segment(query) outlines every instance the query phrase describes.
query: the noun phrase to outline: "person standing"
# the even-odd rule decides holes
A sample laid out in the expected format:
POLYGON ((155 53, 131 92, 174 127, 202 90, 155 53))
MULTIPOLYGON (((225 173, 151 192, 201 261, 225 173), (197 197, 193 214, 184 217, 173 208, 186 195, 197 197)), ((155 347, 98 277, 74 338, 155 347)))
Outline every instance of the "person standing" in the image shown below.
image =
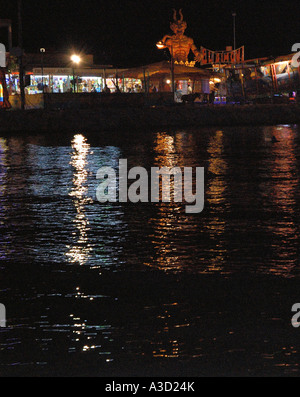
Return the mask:
POLYGON ((105 86, 103 90, 104 93, 109 94, 111 93, 111 91, 109 87, 108 87, 106 83, 105 86))

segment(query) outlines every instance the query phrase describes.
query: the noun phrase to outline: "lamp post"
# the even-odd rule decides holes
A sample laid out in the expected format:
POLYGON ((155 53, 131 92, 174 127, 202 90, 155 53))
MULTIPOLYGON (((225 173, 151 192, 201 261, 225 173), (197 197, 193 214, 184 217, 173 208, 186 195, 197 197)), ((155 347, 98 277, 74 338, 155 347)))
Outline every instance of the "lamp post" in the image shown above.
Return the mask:
MULTIPOLYGON (((170 50, 171 58, 171 78, 172 89, 173 96, 175 93, 175 80, 174 63, 174 59, 173 46, 171 43, 171 52, 170 50)), ((167 46, 161 41, 156 44, 157 48, 161 50, 161 49, 165 49, 167 46)))
MULTIPOLYGON (((46 108, 45 99, 45 92, 44 75, 44 53, 46 52, 45 48, 40 48, 41 58, 41 63, 42 79, 42 93, 43 97, 44 109, 46 108)), ((50 82, 49 83, 50 85, 50 82)))
POLYGON ((44 86, 44 55, 46 51, 45 48, 40 48, 41 58, 41 66, 42 76, 42 80, 43 94, 45 93, 44 86))
MULTIPOLYGON (((75 85, 75 65, 79 65, 79 64, 81 60, 79 56, 74 54, 74 55, 71 56, 71 60, 73 63, 73 87, 74 93, 76 92, 75 89, 76 88, 75 85)), ((78 75, 77 77, 77 94, 78 92, 78 75)))
POLYGON ((174 64, 174 60, 173 45, 171 47, 171 73, 172 87, 172 91, 174 97, 175 94, 175 77, 174 64))
POLYGON ((22 0, 18 0, 18 44, 20 49, 20 55, 18 59, 19 65, 19 81, 20 85, 21 103, 21 109, 24 110, 25 108, 25 93, 24 78, 23 57, 23 43, 22 22, 22 0))
POLYGON ((234 42, 234 50, 236 50, 236 15, 237 15, 235 12, 232 14, 233 18, 233 26, 234 42))
MULTIPOLYGON (((238 15, 234 12, 232 13, 233 19, 233 29, 234 45, 234 51, 236 51, 236 15, 238 15)), ((235 64, 236 62, 236 53, 234 52, 235 55, 234 56, 235 64)))

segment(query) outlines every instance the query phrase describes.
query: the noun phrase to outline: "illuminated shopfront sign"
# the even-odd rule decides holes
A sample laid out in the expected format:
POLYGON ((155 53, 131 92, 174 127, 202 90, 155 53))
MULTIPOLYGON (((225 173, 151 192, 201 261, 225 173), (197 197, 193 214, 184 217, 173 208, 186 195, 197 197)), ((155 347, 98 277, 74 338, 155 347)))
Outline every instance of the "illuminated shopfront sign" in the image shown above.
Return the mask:
POLYGON ((70 68, 44 68, 42 71, 42 68, 34 68, 32 71, 33 75, 70 75, 70 77, 73 73, 72 69, 70 68))

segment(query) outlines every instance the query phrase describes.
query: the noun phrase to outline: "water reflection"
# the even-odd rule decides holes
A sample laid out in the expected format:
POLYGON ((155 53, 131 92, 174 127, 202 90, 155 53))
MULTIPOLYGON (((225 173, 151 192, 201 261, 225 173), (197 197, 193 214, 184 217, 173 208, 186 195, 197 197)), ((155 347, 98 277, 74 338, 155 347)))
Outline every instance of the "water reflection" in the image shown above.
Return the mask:
POLYGON ((211 363, 211 356, 218 360, 221 369, 226 361, 230 368, 248 370, 252 368, 289 373, 299 370, 297 360, 299 349, 296 334, 286 328, 291 298, 289 286, 294 285, 293 304, 297 299, 299 268, 299 128, 291 126, 231 129, 204 129, 193 131, 160 132, 145 138, 142 134, 130 140, 118 136, 119 147, 113 137, 76 135, 57 146, 55 139, 18 138, 0 139, 0 222, 1 302, 8 302, 10 307, 9 330, 0 330, 1 370, 7 366, 23 368, 56 367, 65 368, 74 363, 77 373, 83 368, 98 368, 124 360, 126 367, 138 357, 159 361, 194 365, 193 359, 197 357, 196 369, 208 367, 215 371, 215 362, 211 363), (127 203, 99 204, 94 200, 97 186, 96 172, 102 165, 117 168, 119 158, 128 158, 132 166, 159 167, 206 167, 205 210, 200 214, 187 216, 181 203, 132 204, 127 203), (261 286, 256 278, 259 273, 263 274, 261 286), (66 266, 66 262, 88 266, 66 266), (296 280, 282 280, 292 276, 296 280), (271 141, 274 134, 278 142, 271 141), (268 277, 275 274, 280 278, 268 277), (241 277, 231 277, 235 273, 241 277))
MULTIPOLYGON (((7 165, 7 153, 6 153, 8 149, 7 144, 5 139, 1 138, 0 139, 0 225, 4 226, 5 220, 5 212, 6 208, 5 207, 4 196, 6 188, 6 177, 7 173, 6 169, 7 165)), ((1 232, 0 237, 0 260, 3 260, 6 256, 6 245, 5 243, 3 234, 1 232)))
POLYGON ((7 144, 5 139, 1 138, 0 139, 0 195, 2 196, 4 195, 5 187, 5 181, 7 161, 7 155, 6 153, 8 149, 7 144))
POLYGON ((0 138, 0 239, 1 243, 0 247, 1 259, 11 259, 11 255, 21 256, 25 253, 24 244, 27 239, 23 233, 24 240, 20 245, 15 236, 16 232, 21 229, 24 232, 28 224, 25 214, 28 208, 24 199, 27 189, 27 181, 28 175, 26 151, 24 147, 24 138, 0 138))
POLYGON ((223 206, 226 200, 226 191, 227 187, 226 180, 226 175, 228 166, 225 158, 224 149, 224 142, 223 131, 218 130, 215 135, 210 138, 209 143, 207 150, 210 156, 208 164, 208 171, 211 175, 209 177, 209 184, 207 194, 207 199, 210 204, 218 206, 221 211, 225 208, 223 206))
POLYGON ((270 261, 270 272, 279 275, 283 275, 290 276, 297 267, 299 259, 298 254, 298 246, 297 242, 299 237, 298 231, 297 202, 299 191, 299 173, 296 153, 297 147, 295 129, 291 126, 280 126, 271 128, 265 128, 264 133, 266 137, 274 136, 277 140, 272 144, 267 146, 269 150, 268 156, 264 162, 264 180, 261 186, 262 195, 265 203, 267 202, 266 209, 268 212, 272 208, 277 215, 273 222, 265 222, 264 227, 265 231, 272 236, 271 248, 274 253, 270 261))
MULTIPOLYGON (((155 267, 166 271, 171 270, 176 271, 180 271, 184 266, 185 261, 188 256, 187 252, 189 247, 184 247, 184 251, 178 244, 182 236, 195 232, 197 225, 193 220, 186 217, 185 210, 185 204, 174 202, 174 183, 171 182, 171 203, 166 204, 162 203, 156 206, 155 216, 152 216, 149 222, 152 228, 153 232, 150 237, 153 245, 154 253, 145 263, 148 266, 155 267)), ((153 166, 160 168, 165 167, 172 169, 179 166, 184 176, 183 167, 188 166, 187 162, 185 162, 185 150, 184 152, 185 133, 179 132, 173 136, 164 132, 156 134, 153 151, 155 156, 153 166)), ((160 184, 160 195, 162 201, 163 195, 162 187, 160 184)))
POLYGON ((208 162, 208 173, 209 171, 207 194, 207 201, 210 207, 210 210, 213 215, 205 225, 210 238, 214 243, 210 245, 209 260, 205 269, 205 271, 212 272, 221 272, 226 273, 226 267, 224 270, 226 251, 224 244, 224 236, 226 224, 223 214, 224 214, 227 205, 226 196, 227 185, 226 176, 228 167, 224 151, 224 140, 223 131, 219 130, 210 138, 207 151, 210 156, 208 162))
POLYGON ((80 316, 77 316, 73 314, 70 314, 71 323, 70 327, 71 333, 71 341, 69 349, 69 353, 94 353, 102 355, 110 356, 109 361, 112 360, 111 356, 112 352, 104 349, 104 344, 102 340, 109 339, 113 331, 111 325, 106 324, 102 324, 92 325, 86 320, 82 320, 80 316), (101 340, 101 344, 99 343, 101 340))
POLYGON ((88 163, 87 159, 90 150, 90 146, 87 142, 87 140, 84 136, 79 134, 74 136, 72 143, 72 147, 73 151, 71 157, 71 164, 74 169, 73 186, 69 195, 73 198, 73 202, 76 210, 76 214, 74 222, 77 232, 73 232, 74 238, 77 234, 77 242, 71 246, 66 254, 68 260, 72 263, 76 263, 83 265, 87 263, 92 249, 88 242, 89 222, 85 213, 86 206, 94 201, 91 198, 87 197, 88 188, 87 184, 88 172, 88 163))

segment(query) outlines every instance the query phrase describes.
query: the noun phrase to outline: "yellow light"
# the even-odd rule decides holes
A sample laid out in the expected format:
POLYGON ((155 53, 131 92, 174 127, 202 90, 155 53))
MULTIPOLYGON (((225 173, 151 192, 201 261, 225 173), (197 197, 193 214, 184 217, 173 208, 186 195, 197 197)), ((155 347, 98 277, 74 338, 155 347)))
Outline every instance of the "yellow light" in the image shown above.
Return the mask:
POLYGON ((163 49, 167 47, 165 46, 161 41, 156 44, 156 45, 158 49, 163 49))
POLYGON ((276 62, 275 65, 281 65, 285 64, 288 65, 289 63, 289 61, 279 61, 281 62, 276 62))
POLYGON ((71 57, 71 61, 74 63, 79 64, 81 60, 79 56, 77 55, 72 55, 71 57))
POLYGON ((172 82, 170 80, 166 80, 166 83, 169 84, 172 82))

